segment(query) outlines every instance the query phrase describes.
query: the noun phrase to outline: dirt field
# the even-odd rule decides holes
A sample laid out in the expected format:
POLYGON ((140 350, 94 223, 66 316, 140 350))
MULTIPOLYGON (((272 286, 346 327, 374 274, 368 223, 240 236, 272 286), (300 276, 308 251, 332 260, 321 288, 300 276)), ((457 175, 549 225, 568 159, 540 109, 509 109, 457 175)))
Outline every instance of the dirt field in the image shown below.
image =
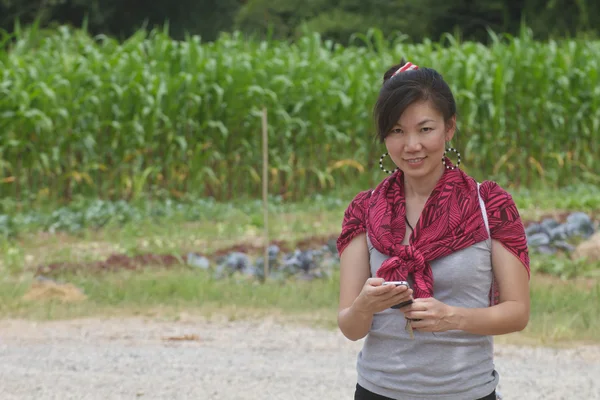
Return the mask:
MULTIPOLYGON (((0 321, 0 396, 3 400, 88 399, 228 399, 234 400, 352 399, 356 380, 355 359, 361 344, 348 341, 336 331, 278 323, 273 320, 228 322, 223 320, 208 320, 183 316, 178 322, 165 322, 140 319, 90 319, 40 323, 11 320, 0 321)), ((501 377, 500 391, 506 399, 600 399, 600 346, 564 350, 496 345, 496 364, 501 377)))

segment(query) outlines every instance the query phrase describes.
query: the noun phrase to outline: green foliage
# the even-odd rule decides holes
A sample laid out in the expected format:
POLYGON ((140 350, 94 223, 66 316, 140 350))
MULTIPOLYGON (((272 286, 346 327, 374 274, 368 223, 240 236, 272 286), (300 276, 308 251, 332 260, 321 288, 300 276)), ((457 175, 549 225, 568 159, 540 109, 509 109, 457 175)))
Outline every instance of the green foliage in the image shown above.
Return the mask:
POLYGON ((295 36, 295 27, 298 27, 302 21, 308 18, 322 7, 324 1, 320 0, 311 0, 303 2, 293 2, 286 0, 249 0, 239 11, 235 17, 235 27, 240 30, 252 35, 257 35, 265 39, 267 34, 271 35, 278 38, 290 38, 295 36))
MULTIPOLYGON (((245 224, 257 228, 263 228, 263 205, 261 200, 240 199, 230 203, 220 203, 210 199, 194 199, 190 197, 181 201, 165 200, 142 200, 131 202, 79 198, 64 206, 48 206, 32 209, 22 209, 16 204, 6 200, 0 204, 0 239, 5 238, 14 239, 28 233, 46 232, 55 233, 61 232, 78 235, 101 229, 120 228, 128 226, 138 229, 141 224, 183 223, 205 221, 213 223, 228 221, 235 225, 245 224)), ((338 228, 340 216, 347 202, 338 198, 315 195, 300 203, 285 204, 280 197, 269 197, 269 210, 275 220, 271 221, 271 226, 278 225, 277 215, 292 213, 313 213, 329 210, 335 223, 335 229, 338 228)))
MULTIPOLYGON (((193 222, 209 222, 207 234, 209 239, 214 239, 216 225, 222 223, 231 227, 233 231, 228 232, 227 237, 244 236, 246 231, 258 232, 263 226, 263 201, 239 198, 232 202, 222 203, 209 199, 196 199, 189 196, 181 201, 167 200, 141 200, 130 202, 79 198, 64 206, 50 205, 35 208, 25 207, 9 199, 0 202, 0 238, 19 239, 38 232, 62 232, 81 236, 88 232, 132 229, 140 232, 141 237, 151 236, 154 224, 159 227, 168 224, 178 225, 193 222)), ((274 196, 269 197, 270 229, 274 237, 288 237, 290 229, 293 235, 328 235, 339 231, 342 216, 350 198, 355 194, 355 188, 350 187, 341 192, 326 196, 319 194, 307 196, 300 202, 290 203, 282 201, 282 197, 274 196)), ((540 221, 544 216, 555 211, 582 211, 598 219, 597 210, 600 210, 600 189, 594 186, 532 192, 524 189, 516 190, 511 193, 525 222, 540 221)), ((558 265, 565 262, 560 257, 552 258, 536 255, 531 262, 539 262, 535 268, 545 272, 559 272, 567 267, 558 265)), ((163 232, 159 235, 173 236, 172 232, 163 232)))
POLYGON ((297 39, 307 32, 317 32, 326 40, 331 40, 337 43, 349 44, 356 34, 366 34, 370 28, 377 27, 386 37, 395 35, 399 32, 409 32, 414 37, 423 37, 427 33, 424 29, 427 23, 411 24, 411 20, 408 16, 418 15, 423 22, 431 20, 434 8, 426 6, 432 4, 432 0, 425 0, 419 3, 394 0, 372 0, 368 2, 362 2, 354 0, 331 1, 325 0, 313 0, 306 2, 299 2, 288 0, 249 0, 240 10, 235 19, 236 28, 246 33, 257 35, 263 38, 292 39, 297 39))
POLYGON ((590 184, 588 185, 576 185, 566 186, 558 190, 540 190, 536 188, 532 189, 525 187, 521 187, 511 193, 520 209, 527 210, 571 210, 589 212, 598 212, 600 209, 600 186, 590 184))
POLYGON ((30 0, 22 1, 0 0, 0 28, 12 32, 15 21, 19 21, 25 26, 35 21, 43 28, 64 24, 76 26, 85 26, 91 33, 124 38, 147 26, 151 27, 162 26, 166 23, 170 25, 169 34, 176 39, 184 39, 187 34, 199 35, 205 40, 215 40, 220 32, 231 30, 234 18, 240 6, 240 0, 194 0, 139 2, 115 0, 30 0))
POLYGON ((579 0, 575 1, 567 0, 529 0, 523 3, 522 13, 531 29, 536 32, 538 37, 556 36, 569 36, 573 37, 582 34, 598 36, 598 26, 600 22, 600 2, 593 0, 579 0))
POLYGON ((473 42, 460 43, 448 35, 444 44, 426 42, 416 45, 386 42, 377 31, 361 38, 367 46, 344 48, 322 41, 318 34, 306 35, 293 44, 244 40, 240 35, 226 36, 215 42, 202 44, 197 36, 178 43, 159 31, 139 32, 123 44, 105 37, 96 41, 83 32, 62 28, 54 34, 22 31, 8 53, 0 52, 0 155, 1 197, 69 200, 77 196, 133 200, 149 194, 161 197, 179 197, 186 193, 223 199, 261 195, 261 109, 267 107, 269 124, 270 192, 295 199, 350 184, 365 187, 382 179, 376 160, 385 149, 374 141, 371 112, 384 71, 402 57, 440 70, 453 88, 458 103, 460 131, 455 144, 462 152, 463 168, 478 179, 495 179, 509 188, 571 185, 582 181, 597 184, 600 180, 595 160, 600 157, 600 78, 597 57, 600 41, 535 42, 526 34, 513 38, 498 38, 490 48, 473 42))
POLYGON ((192 203, 175 203, 170 200, 138 203, 128 203, 123 201, 81 200, 51 211, 42 210, 38 211, 18 212, 11 215, 0 215, 0 235, 14 237, 22 232, 29 232, 44 231, 53 233, 58 232, 64 232, 72 234, 79 234, 87 230, 93 230, 107 227, 111 225, 124 226, 122 225, 139 223, 143 221, 162 221, 171 219, 175 217, 181 221, 195 221, 208 218, 212 214, 218 211, 223 212, 224 206, 220 206, 211 201, 202 200, 192 203))
POLYGON ((300 37, 305 27, 329 40, 348 45, 355 33, 365 34, 371 27, 381 30, 385 37, 402 36, 417 43, 427 38, 436 41, 447 32, 460 32, 464 39, 489 42, 488 30, 518 35, 522 21, 529 25, 538 39, 581 35, 597 36, 600 19, 600 3, 593 0, 527 0, 523 1, 501 0, 474 1, 470 0, 449 0, 441 2, 436 0, 405 1, 401 0, 217 0, 180 0, 176 2, 163 0, 142 3, 126 0, 0 0, 0 29, 12 31, 16 18, 25 26, 37 20, 42 28, 63 24, 86 27, 91 33, 113 36, 124 39, 143 27, 153 28, 169 22, 171 38, 184 39, 186 34, 200 35, 205 42, 215 40, 221 32, 231 32, 236 29, 262 38, 293 39, 300 37))
POLYGON ((532 28, 536 38, 562 37, 598 31, 597 27, 600 22, 600 5, 595 1, 541 0, 531 0, 519 2, 504 0, 475 1, 463 0, 438 1, 434 0, 407 1, 399 0, 372 0, 368 1, 346 0, 313 0, 307 3, 293 0, 249 0, 240 10, 236 17, 236 27, 242 31, 265 36, 269 31, 273 38, 286 39, 296 39, 303 26, 322 35, 325 39, 348 45, 356 33, 366 34, 371 27, 381 30, 386 38, 401 35, 414 42, 419 42, 427 38, 437 40, 448 32, 460 32, 465 39, 488 43, 489 39, 488 30, 518 35, 523 21, 532 28))
POLYGON ((2 0, 0 3, 0 28, 4 28, 10 31, 13 29, 13 24, 18 21, 25 26, 36 21, 40 26, 44 27, 48 25, 59 23, 70 23, 80 26, 83 22, 84 16, 88 15, 88 23, 90 27, 94 28, 105 25, 111 18, 115 16, 117 1, 113 0, 2 0))
POLYGON ((563 254, 549 256, 533 253, 531 255, 531 267, 532 273, 542 273, 558 277, 564 279, 572 279, 578 277, 589 277, 600 278, 600 262, 596 261, 591 261, 586 259, 572 260, 569 255, 563 254))

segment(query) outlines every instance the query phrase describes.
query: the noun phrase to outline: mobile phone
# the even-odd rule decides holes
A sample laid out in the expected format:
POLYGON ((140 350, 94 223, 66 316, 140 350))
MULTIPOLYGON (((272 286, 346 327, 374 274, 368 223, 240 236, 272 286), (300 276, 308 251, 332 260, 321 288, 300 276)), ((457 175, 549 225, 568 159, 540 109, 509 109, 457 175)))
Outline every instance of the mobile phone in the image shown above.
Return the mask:
POLYGON ((383 286, 390 285, 400 286, 403 285, 409 288, 411 287, 407 281, 387 281, 382 283, 383 286))
MULTIPOLYGON (((388 282, 383 282, 382 285, 391 285, 400 286, 402 285, 408 287, 406 288, 410 288, 410 284, 406 281, 386 281, 388 282)), ((396 305, 395 305, 390 308, 397 309, 398 309, 410 304, 414 303, 412 299, 406 301, 396 305)))

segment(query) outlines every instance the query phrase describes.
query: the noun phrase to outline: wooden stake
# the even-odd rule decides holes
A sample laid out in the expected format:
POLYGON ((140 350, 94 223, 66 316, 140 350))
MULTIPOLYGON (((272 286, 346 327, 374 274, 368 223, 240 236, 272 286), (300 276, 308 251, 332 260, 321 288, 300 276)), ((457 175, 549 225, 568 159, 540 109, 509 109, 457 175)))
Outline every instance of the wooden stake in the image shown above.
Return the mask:
POLYGON ((263 153, 263 201, 264 223, 264 279, 267 280, 269 272, 269 256, 268 252, 269 242, 268 215, 268 132, 267 113, 267 109, 263 107, 262 120, 262 131, 263 153))

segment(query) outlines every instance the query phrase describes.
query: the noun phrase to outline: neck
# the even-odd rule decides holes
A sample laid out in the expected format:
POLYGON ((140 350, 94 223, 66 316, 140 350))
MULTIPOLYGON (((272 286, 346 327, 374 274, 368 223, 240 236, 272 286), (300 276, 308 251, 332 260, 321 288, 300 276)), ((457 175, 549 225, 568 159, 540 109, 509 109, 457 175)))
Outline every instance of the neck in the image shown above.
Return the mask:
POLYGON ((431 174, 427 176, 415 179, 404 175, 404 185, 405 197, 411 197, 425 201, 428 198, 442 176, 445 170, 443 165, 440 165, 439 169, 437 169, 431 174))

